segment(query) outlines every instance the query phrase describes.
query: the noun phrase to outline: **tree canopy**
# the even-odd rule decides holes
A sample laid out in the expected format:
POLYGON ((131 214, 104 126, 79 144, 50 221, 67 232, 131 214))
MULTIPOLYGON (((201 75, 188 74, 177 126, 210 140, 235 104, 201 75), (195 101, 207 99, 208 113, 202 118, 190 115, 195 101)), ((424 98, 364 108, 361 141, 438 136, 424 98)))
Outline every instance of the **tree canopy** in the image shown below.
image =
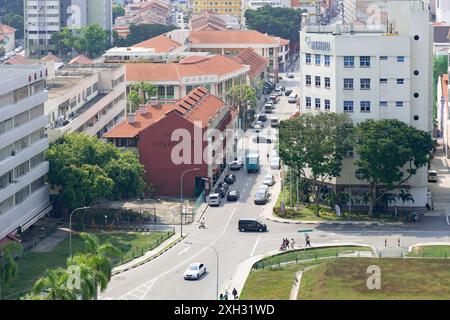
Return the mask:
POLYGON ((418 169, 424 166, 428 163, 429 155, 433 148, 433 141, 429 133, 414 128, 396 119, 386 119, 377 121, 373 120, 369 120, 359 124, 356 128, 357 143, 356 150, 358 154, 358 159, 354 161, 364 180, 369 183, 369 190, 368 194, 369 206, 369 215, 373 210, 373 205, 387 193, 392 190, 396 189, 416 174, 418 169), (385 186, 386 190, 382 192, 378 192, 378 186, 385 186))
POLYGON ((16 39, 23 39, 24 37, 24 19, 22 15, 13 12, 9 12, 8 14, 7 12, 3 18, 3 23, 12 27, 16 29, 15 36, 16 39))
POLYGON ((111 143, 105 143, 94 137, 78 133, 66 134, 47 150, 47 158, 50 164, 50 170, 48 174, 48 178, 51 185, 61 187, 58 199, 69 209, 89 205, 98 200, 107 199, 118 199, 142 196, 145 186, 144 177, 144 167, 140 163, 137 155, 131 151, 116 148, 111 143))
POLYGON ((112 10, 113 16, 113 20, 114 22, 117 17, 125 16, 125 10, 122 6, 116 5, 114 5, 112 10))
POLYGON ((177 28, 174 26, 167 26, 159 24, 138 24, 140 25, 130 24, 130 32, 126 38, 120 38, 115 31, 114 34, 114 46, 122 47, 126 47, 134 45, 138 43, 160 35, 173 30, 177 28))
POLYGON ((299 43, 299 31, 300 29, 302 9, 297 9, 277 7, 272 7, 267 5, 255 10, 245 10, 245 16, 248 28, 259 31, 259 32, 284 38, 289 40, 293 43, 299 43))

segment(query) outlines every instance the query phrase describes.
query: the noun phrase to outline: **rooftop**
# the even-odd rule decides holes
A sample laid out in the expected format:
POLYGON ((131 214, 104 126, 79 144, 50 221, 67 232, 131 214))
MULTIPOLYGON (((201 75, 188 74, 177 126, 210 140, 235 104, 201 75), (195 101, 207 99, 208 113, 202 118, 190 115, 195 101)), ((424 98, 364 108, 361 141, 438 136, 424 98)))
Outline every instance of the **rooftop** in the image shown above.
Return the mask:
POLYGON ((169 52, 181 46, 179 43, 173 40, 167 36, 163 34, 158 36, 157 36, 136 44, 131 47, 136 48, 151 48, 155 49, 156 53, 169 52))
POLYGON ((268 44, 279 45, 280 38, 270 36, 266 35, 254 30, 228 30, 224 31, 192 31, 190 34, 190 38, 191 44, 258 44, 268 44))
POLYGON ((254 51, 254 49, 250 48, 248 48, 240 52, 234 59, 240 63, 242 64, 249 65, 250 67, 249 76, 250 78, 254 78, 260 74, 266 67, 268 64, 268 60, 254 51))
POLYGON ((44 67, 40 65, 0 65, 0 74, 2 75, 0 78, 0 84, 3 83, 25 76, 27 76, 31 73, 33 73, 44 69, 44 67))

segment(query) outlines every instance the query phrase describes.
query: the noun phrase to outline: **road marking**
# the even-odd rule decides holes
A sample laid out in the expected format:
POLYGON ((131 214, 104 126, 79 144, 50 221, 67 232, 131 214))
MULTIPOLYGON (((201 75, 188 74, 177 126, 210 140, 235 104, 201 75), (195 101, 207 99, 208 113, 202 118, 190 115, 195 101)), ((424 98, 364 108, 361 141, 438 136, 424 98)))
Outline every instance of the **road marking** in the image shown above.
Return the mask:
POLYGON ((188 251, 189 251, 190 247, 188 247, 186 248, 177 254, 179 256, 184 253, 188 251))
POLYGON ((254 245, 250 254, 250 257, 253 256, 258 244, 260 240, 261 236, 258 236, 257 240, 256 240, 254 245))

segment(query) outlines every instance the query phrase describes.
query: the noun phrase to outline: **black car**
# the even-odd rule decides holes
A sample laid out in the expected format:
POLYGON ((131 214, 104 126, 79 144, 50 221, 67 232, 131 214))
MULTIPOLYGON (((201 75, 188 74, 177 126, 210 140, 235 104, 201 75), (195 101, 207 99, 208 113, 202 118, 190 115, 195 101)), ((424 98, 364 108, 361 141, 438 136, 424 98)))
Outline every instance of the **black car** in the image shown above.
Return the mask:
POLYGON ((288 73, 287 76, 289 78, 294 78, 294 75, 292 73, 288 73))
POLYGON ((293 91, 294 90, 288 89, 285 91, 285 96, 289 96, 293 91))
POLYGON ((259 115, 257 120, 260 121, 264 122, 267 121, 268 117, 267 119, 267 114, 263 113, 259 115))
POLYGON ((246 219, 239 219, 238 226, 239 231, 243 232, 248 231, 254 231, 263 232, 267 231, 267 225, 258 219, 253 219, 250 218, 246 219))
POLYGON ((226 175, 224 179, 225 183, 229 185, 233 184, 236 180, 236 176, 233 174, 229 174, 227 175, 226 175))
POLYGON ((261 136, 258 135, 256 138, 256 143, 266 143, 271 144, 272 142, 273 141, 269 138, 261 136))
POLYGON ((230 190, 227 195, 227 201, 236 201, 238 200, 240 195, 238 191, 234 190, 230 190))

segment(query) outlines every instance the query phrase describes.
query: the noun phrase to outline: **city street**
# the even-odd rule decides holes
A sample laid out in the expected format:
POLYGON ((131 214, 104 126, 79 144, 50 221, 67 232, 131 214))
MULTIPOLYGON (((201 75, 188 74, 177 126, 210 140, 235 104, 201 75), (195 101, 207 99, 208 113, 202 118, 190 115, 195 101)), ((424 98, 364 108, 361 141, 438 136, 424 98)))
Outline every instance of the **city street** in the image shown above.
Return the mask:
MULTIPOLYGON (((265 143, 255 144, 256 132, 250 128, 244 138, 249 149, 253 151, 259 151, 262 165, 260 174, 248 174, 245 170, 235 171, 237 180, 229 189, 239 191, 241 196, 238 202, 229 202, 223 201, 221 206, 213 208, 209 207, 206 212, 206 229, 198 229, 198 222, 185 226, 183 231, 188 234, 187 238, 159 257, 141 266, 113 277, 106 291, 102 293, 101 299, 123 299, 127 300, 142 299, 185 299, 189 300, 216 299, 217 276, 219 293, 231 279, 239 263, 252 256, 279 248, 283 238, 294 239, 298 245, 304 245, 304 235, 298 231, 304 229, 314 229, 310 234, 312 244, 350 242, 374 245, 378 250, 396 253, 405 252, 409 245, 421 242, 436 241, 450 241, 450 227, 442 220, 437 220, 425 225, 420 224, 384 227, 380 226, 357 226, 343 225, 339 226, 287 224, 264 220, 268 227, 268 233, 242 233, 238 231, 238 218, 260 218, 265 206, 253 204, 256 189, 261 184, 265 174, 270 173, 276 176, 279 184, 279 170, 271 170, 265 155, 275 147, 265 143), (183 274, 187 267, 192 262, 206 263, 207 271, 198 281, 184 281, 183 274), (387 248, 383 247, 386 237, 388 241, 387 248), (219 273, 216 272, 218 258, 219 260, 219 273), (397 246, 399 237, 402 245, 397 246)), ((273 114, 268 114, 268 118, 276 116, 281 120, 289 117, 295 110, 297 104, 289 104, 283 95, 273 114)), ((298 75, 293 79, 287 79, 283 73, 283 80, 279 83, 298 94, 299 82, 298 75)), ((267 121, 259 136, 269 135, 270 121, 267 121)), ((276 201, 279 193, 273 192, 267 206, 276 201)), ((274 186, 269 189, 280 190, 274 186)))

